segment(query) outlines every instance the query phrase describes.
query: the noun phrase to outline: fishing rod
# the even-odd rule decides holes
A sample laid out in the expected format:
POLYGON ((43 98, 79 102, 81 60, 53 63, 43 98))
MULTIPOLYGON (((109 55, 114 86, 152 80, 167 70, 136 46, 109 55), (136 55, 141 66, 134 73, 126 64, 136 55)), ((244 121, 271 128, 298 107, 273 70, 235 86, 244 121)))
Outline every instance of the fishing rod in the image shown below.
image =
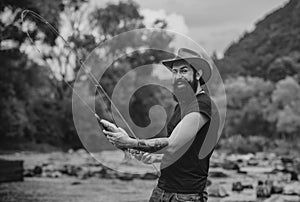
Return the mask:
MULTIPOLYGON (((76 50, 73 49, 70 45, 59 33, 48 21, 38 14, 33 11, 29 10, 26 10, 22 11, 21 16, 22 23, 24 23, 24 19, 27 14, 30 13, 30 14, 44 23, 63 40, 64 43, 70 50, 75 52, 76 57, 75 57, 80 66, 88 76, 91 80, 93 84, 96 88, 96 90, 99 94, 99 95, 103 94, 107 100, 111 103, 111 105, 115 110, 118 115, 126 126, 131 134, 135 139, 139 138, 136 136, 131 128, 127 122, 107 93, 102 86, 91 72, 87 70, 83 61, 81 58, 77 57, 78 54, 76 50), (99 90, 100 88, 101 92, 100 94, 99 90)), ((65 81, 65 82, 75 94, 88 108, 90 112, 94 115, 98 122, 100 122, 101 118, 99 116, 89 105, 84 99, 82 99, 80 95, 76 92, 72 86, 72 85, 65 81)), ((28 31, 28 30, 25 31, 29 39, 39 53, 43 54, 42 53, 36 46, 28 31)), ((125 154, 125 159, 128 155, 126 152, 130 153, 128 149, 121 149, 125 154)), ((155 169, 158 174, 159 172, 155 165, 152 163, 153 168, 155 169)), ((113 118, 113 115, 112 117, 112 118, 115 123, 113 124, 117 125, 113 118)))
MULTIPOLYGON (((76 58, 77 62, 79 63, 84 71, 89 77, 92 81, 94 86, 96 87, 96 92, 97 90, 99 94, 99 90, 97 89, 100 89, 102 93, 111 104, 112 106, 116 111, 118 115, 122 120, 134 138, 138 138, 136 136, 118 109, 115 105, 102 86, 91 72, 88 71, 82 59, 81 58, 77 59, 77 56, 76 58)), ((63 41, 68 48, 75 52, 76 56, 79 54, 77 54, 77 53, 69 44, 58 32, 50 23, 41 16, 38 14, 30 10, 24 10, 21 15, 21 18, 23 22, 26 15, 29 13, 41 20, 44 23, 50 27, 52 31, 54 31, 63 41)), ((29 38, 33 44, 35 44, 34 43, 27 30, 26 33, 29 38)), ((96 118, 100 118, 99 117, 93 110, 94 115, 95 113, 96 118)), ((42 52, 38 49, 39 52, 41 53, 42 52)), ((73 86, 72 89, 74 92, 73 86)))

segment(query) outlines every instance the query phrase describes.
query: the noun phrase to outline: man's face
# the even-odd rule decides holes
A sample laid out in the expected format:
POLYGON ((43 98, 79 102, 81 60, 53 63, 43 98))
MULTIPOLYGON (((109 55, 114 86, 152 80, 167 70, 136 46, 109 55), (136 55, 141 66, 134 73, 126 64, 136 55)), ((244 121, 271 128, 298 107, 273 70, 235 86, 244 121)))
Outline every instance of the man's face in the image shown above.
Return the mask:
POLYGON ((197 88, 197 81, 196 76, 193 69, 186 61, 182 60, 174 62, 172 69, 173 79, 173 83, 174 91, 178 91, 177 92, 181 91, 185 91, 187 87, 192 87, 193 91, 196 92, 197 88))

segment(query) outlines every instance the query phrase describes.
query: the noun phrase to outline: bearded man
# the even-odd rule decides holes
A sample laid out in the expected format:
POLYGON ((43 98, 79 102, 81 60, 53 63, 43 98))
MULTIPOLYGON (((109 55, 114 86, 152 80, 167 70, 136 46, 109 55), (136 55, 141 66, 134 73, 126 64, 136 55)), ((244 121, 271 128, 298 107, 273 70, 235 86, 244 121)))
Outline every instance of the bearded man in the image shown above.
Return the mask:
POLYGON ((168 136, 163 138, 143 139, 134 139, 128 136, 125 130, 105 120, 101 120, 102 125, 106 128, 103 132, 111 143, 120 148, 128 148, 138 152, 132 152, 135 157, 145 163, 151 164, 157 162, 161 162, 161 173, 157 185, 154 189, 150 198, 149 202, 196 201, 207 201, 206 185, 209 167, 209 160, 214 149, 214 144, 210 149, 205 156, 201 155, 203 144, 208 137, 209 131, 213 133, 212 137, 217 137, 219 115, 214 104, 209 95, 204 89, 204 86, 212 74, 212 68, 208 62, 195 51, 185 48, 180 48, 177 55, 174 59, 161 62, 173 73, 174 98, 178 102, 167 126, 167 130, 168 136))

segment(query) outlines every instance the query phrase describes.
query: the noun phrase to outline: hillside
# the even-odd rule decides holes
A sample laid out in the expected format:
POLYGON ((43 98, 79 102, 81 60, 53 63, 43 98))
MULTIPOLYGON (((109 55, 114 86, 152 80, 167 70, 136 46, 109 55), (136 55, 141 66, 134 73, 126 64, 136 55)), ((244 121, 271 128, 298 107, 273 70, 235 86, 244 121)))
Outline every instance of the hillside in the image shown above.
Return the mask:
POLYGON ((254 31, 247 33, 238 41, 230 46, 225 52, 223 58, 216 62, 222 75, 226 77, 230 76, 245 75, 256 76, 275 81, 281 80, 288 75, 300 75, 300 1, 296 0, 291 0, 283 7, 266 16, 263 20, 257 22, 254 31))

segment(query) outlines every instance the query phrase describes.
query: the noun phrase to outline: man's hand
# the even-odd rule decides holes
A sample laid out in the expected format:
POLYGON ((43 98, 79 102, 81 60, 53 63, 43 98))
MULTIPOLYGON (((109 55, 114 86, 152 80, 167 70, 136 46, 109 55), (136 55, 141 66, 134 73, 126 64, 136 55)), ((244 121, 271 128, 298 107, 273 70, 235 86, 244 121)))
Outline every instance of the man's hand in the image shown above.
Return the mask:
POLYGON ((130 152, 137 160, 141 161, 146 164, 151 164, 156 162, 160 162, 162 158, 161 158, 162 156, 158 154, 153 154, 146 152, 139 151, 137 150, 131 149, 130 152))
POLYGON ((137 150, 133 149, 129 149, 130 154, 134 156, 138 161, 141 161, 142 157, 144 152, 137 150))
POLYGON ((117 147, 121 149, 123 148, 127 148, 133 144, 134 143, 134 139, 130 138, 124 129, 121 128, 116 126, 112 123, 109 122, 105 120, 101 120, 100 122, 104 127, 107 130, 103 130, 103 132, 107 137, 108 140, 117 147))
POLYGON ((154 157, 157 157, 153 154, 146 152, 144 153, 143 154, 141 158, 141 161, 146 164, 151 164, 155 162, 156 158, 154 157))
POLYGON ((102 119, 101 118, 100 123, 104 129, 104 130, 112 132, 118 132, 118 127, 114 124, 106 120, 102 119))

